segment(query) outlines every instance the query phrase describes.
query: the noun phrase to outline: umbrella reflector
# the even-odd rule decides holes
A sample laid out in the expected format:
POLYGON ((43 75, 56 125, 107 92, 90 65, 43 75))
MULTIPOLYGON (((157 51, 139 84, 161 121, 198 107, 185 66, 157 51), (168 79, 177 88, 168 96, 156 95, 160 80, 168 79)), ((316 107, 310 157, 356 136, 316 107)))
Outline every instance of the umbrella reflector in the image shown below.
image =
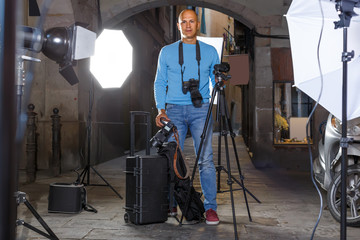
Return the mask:
MULTIPOLYGON (((319 39, 323 24, 323 30, 322 37, 319 48, 319 58, 323 76, 323 89, 319 104, 341 120, 342 96, 342 63, 341 59, 343 48, 343 33, 342 29, 335 29, 334 22, 339 21, 334 2, 326 1, 321 1, 322 12, 320 6, 319 1, 299 0, 293 0, 293 1, 286 15, 289 31, 294 73, 295 86, 308 95, 317 102, 321 89, 321 80, 317 55, 319 39)), ((359 72, 360 66, 360 61, 358 58, 360 54, 360 17, 357 16, 352 18, 348 32, 348 50, 355 50, 355 58, 348 64, 348 107, 347 111, 349 120, 360 116, 360 101, 355 91, 359 88, 360 76, 359 72)), ((359 13, 359 9, 354 9, 355 12, 359 13)))

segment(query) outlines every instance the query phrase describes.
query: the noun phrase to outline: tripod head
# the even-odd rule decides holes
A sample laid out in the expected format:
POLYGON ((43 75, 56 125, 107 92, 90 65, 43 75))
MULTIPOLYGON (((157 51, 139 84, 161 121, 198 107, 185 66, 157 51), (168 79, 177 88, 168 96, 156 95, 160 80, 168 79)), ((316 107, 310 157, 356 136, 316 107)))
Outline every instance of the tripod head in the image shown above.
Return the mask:
POLYGON ((222 83, 224 79, 225 82, 226 81, 230 79, 232 77, 228 73, 230 69, 230 65, 227 63, 220 63, 222 64, 218 64, 214 65, 214 70, 213 72, 218 80, 218 83, 222 83))

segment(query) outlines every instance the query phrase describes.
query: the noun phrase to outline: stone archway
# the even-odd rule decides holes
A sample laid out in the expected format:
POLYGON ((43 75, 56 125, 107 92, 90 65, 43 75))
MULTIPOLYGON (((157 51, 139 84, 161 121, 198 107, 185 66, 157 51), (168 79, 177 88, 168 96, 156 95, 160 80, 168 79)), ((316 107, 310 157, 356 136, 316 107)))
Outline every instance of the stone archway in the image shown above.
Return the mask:
MULTIPOLYGON (((108 28, 117 28, 119 23, 134 15, 150 9, 166 6, 177 5, 189 5, 208 8, 227 14, 251 29, 256 29, 261 33, 270 35, 273 28, 284 29, 283 20, 283 15, 286 11, 291 1, 289 0, 275 0, 271 1, 255 0, 250 1, 244 0, 201 0, 197 1, 183 0, 149 0, 125 1, 113 0, 107 2, 111 5, 107 6, 102 5, 101 10, 103 23, 103 27, 108 28)), ((272 92, 273 82, 271 66, 271 47, 272 43, 270 39, 259 39, 254 41, 254 56, 252 65, 253 75, 248 89, 249 113, 249 148, 253 155, 252 162, 257 166, 262 167, 271 165, 273 152, 272 143, 272 122, 268 119, 272 119, 273 109, 272 92)))
MULTIPOLYGON (((122 1, 113 0, 107 3, 102 3, 102 8, 101 10, 103 19, 104 27, 109 28, 115 27, 116 25, 129 17, 149 9, 171 5, 195 5, 201 7, 209 8, 231 16, 251 29, 255 27, 260 27, 281 26, 281 14, 271 15, 261 15, 256 12, 252 6, 256 6, 256 3, 251 6, 247 6, 245 0, 229 0, 225 1, 221 0, 204 0, 200 1, 178 0, 154 0, 122 1)), ((274 8, 281 7, 277 5, 283 1, 278 1, 272 5, 274 8)), ((258 2, 258 6, 265 5, 259 0, 255 0, 252 2, 258 2)))

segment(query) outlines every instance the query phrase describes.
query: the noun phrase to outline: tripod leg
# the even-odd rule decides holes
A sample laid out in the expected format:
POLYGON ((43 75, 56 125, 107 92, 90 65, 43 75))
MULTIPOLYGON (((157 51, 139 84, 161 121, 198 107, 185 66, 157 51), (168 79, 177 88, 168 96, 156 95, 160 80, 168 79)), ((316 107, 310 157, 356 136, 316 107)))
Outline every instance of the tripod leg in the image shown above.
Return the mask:
MULTIPOLYGON (((241 181, 237 180, 233 175, 232 178, 236 183, 240 185, 242 189, 244 189, 249 195, 250 193, 250 195, 253 199, 259 203, 261 203, 261 201, 260 200, 256 198, 256 196, 249 191, 244 185, 243 181, 239 182, 241 181)), ((226 171, 225 169, 224 171, 226 171)))
POLYGON ((232 207, 233 221, 234 229, 235 239, 238 239, 237 227, 235 210, 234 201, 233 191, 232 186, 233 183, 231 173, 231 169, 229 155, 228 143, 227 139, 227 135, 225 133, 224 137, 225 149, 226 159, 228 171, 228 177, 227 184, 228 184, 230 189, 231 203, 232 207))
POLYGON ((107 186, 109 186, 120 199, 123 199, 123 197, 115 190, 103 176, 97 171, 92 167, 90 168, 105 182, 107 186))
MULTIPOLYGON (((243 179, 244 179, 243 175, 242 174, 240 165, 237 151, 234 137, 235 135, 233 131, 229 115, 228 109, 226 104, 224 104, 225 112, 225 116, 227 121, 227 125, 230 132, 230 134, 232 141, 234 152, 238 170, 240 177, 241 185, 243 189, 243 192, 246 205, 248 213, 249 221, 252 222, 251 214, 250 213, 250 209, 248 203, 246 192, 246 190, 243 179)), ((225 93, 223 92, 221 96, 222 96, 225 101, 225 93)))
POLYGON ((217 181, 218 179, 217 186, 217 192, 220 192, 221 190, 221 159, 221 144, 222 128, 221 120, 220 118, 219 124, 219 128, 218 145, 218 161, 217 174, 218 176, 217 181))

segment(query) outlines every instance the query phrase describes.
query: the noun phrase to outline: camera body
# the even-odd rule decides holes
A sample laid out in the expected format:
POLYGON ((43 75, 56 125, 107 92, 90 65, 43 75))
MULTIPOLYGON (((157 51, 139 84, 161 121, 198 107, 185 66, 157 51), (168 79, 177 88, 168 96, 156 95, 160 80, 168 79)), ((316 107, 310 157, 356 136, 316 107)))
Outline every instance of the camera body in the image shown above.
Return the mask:
POLYGON ((190 91, 190 93, 194 91, 198 90, 199 86, 199 80, 192 78, 187 81, 183 82, 182 86, 182 90, 185 95, 188 91, 190 91))
POLYGON ((217 72, 222 72, 226 73, 230 71, 230 65, 228 63, 224 62, 223 63, 214 65, 214 71, 217 72))
POLYGON ((214 70, 213 72, 218 80, 218 82, 222 82, 222 80, 228 81, 231 77, 231 75, 227 74, 230 70, 230 65, 227 63, 223 63, 225 62, 218 64, 214 65, 214 70))
POLYGON ((185 95, 189 90, 190 93, 192 102, 195 107, 201 107, 202 102, 202 98, 203 99, 201 94, 199 91, 199 80, 192 78, 187 81, 183 82, 182 86, 182 90, 185 95))
POLYGON ((167 122, 162 120, 160 120, 164 125, 150 140, 151 143, 153 147, 161 147, 163 144, 167 139, 174 127, 175 129, 176 127, 171 121, 167 122))

